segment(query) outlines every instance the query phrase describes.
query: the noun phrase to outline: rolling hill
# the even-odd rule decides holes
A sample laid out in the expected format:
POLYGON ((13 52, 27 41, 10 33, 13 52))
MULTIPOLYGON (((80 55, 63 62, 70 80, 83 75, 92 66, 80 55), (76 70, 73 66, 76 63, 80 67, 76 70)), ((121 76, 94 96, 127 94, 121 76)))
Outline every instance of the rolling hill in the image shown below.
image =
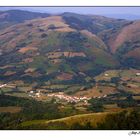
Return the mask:
POLYGON ((0 77, 3 82, 9 81, 10 82, 14 81, 21 80, 25 83, 31 83, 36 82, 40 85, 47 85, 44 83, 57 84, 68 84, 69 86, 75 84, 85 85, 87 84, 94 83, 94 77, 99 74, 105 71, 110 69, 129 68, 140 68, 139 59, 140 59, 139 55, 140 51, 139 43, 140 39, 139 37, 140 21, 131 21, 120 19, 106 18, 108 17, 93 15, 83 15, 72 13, 65 13, 57 15, 44 14, 22 11, 15 11, 10 11, 0 12, 1 27, 0 34, 0 77), (8 23, 8 26, 3 27, 4 23, 8 23))

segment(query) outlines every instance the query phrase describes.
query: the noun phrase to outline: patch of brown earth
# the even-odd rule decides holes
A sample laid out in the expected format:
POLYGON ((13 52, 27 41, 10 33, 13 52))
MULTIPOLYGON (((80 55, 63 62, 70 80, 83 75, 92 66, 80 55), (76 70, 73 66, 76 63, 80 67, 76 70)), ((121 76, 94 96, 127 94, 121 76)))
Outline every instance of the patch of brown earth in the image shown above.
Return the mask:
POLYGON ((29 63, 33 62, 33 58, 27 58, 23 60, 23 62, 28 63, 29 63))
POLYGON ((39 49, 37 48, 39 44, 38 40, 37 42, 33 42, 25 47, 22 48, 18 51, 21 53, 25 53, 30 50, 35 51, 39 49))
POLYGON ((56 77, 58 78, 56 79, 61 80, 71 80, 73 77, 73 75, 69 73, 62 73, 56 77))
POLYGON ((30 21, 27 21, 26 24, 28 23, 32 23, 34 26, 38 26, 42 28, 40 29, 48 29, 49 27, 50 25, 54 25, 55 28, 53 29, 49 29, 50 30, 62 32, 71 32, 76 30, 74 28, 73 30, 70 26, 69 28, 69 25, 65 23, 65 22, 62 18, 61 16, 50 16, 52 17, 34 19, 30 21))
POLYGON ((92 88, 87 90, 80 91, 76 93, 76 96, 81 96, 92 97, 96 98, 94 97, 102 97, 106 95, 112 94, 116 92, 116 88, 115 87, 107 86, 96 86, 92 88))
POLYGON ((131 51, 130 50, 127 54, 126 53, 124 57, 132 57, 137 59, 140 60, 140 48, 137 48, 135 49, 131 51))
POLYGON ((35 51, 38 49, 34 47, 25 47, 23 48, 22 48, 18 51, 21 53, 25 53, 30 50, 35 51))
POLYGON ((3 74, 6 76, 10 76, 15 74, 17 72, 11 71, 7 71, 7 72, 3 74))
POLYGON ((0 112, 3 113, 8 113, 6 112, 13 113, 17 113, 21 111, 23 109, 21 107, 11 106, 12 107, 8 106, 10 107, 0 107, 0 112))
POLYGON ((53 62, 51 63, 57 64, 62 62, 62 59, 54 59, 49 61, 53 62))
POLYGON ((35 68, 29 68, 25 70, 25 73, 31 73, 35 71, 35 68))
POLYGON ((64 52, 64 56, 67 57, 76 57, 77 56, 82 57, 86 57, 86 55, 82 52, 64 52))
POLYGON ((76 57, 77 56, 82 57, 86 57, 86 55, 82 52, 52 52, 47 54, 48 58, 55 59, 62 57, 62 56, 67 57, 76 57))

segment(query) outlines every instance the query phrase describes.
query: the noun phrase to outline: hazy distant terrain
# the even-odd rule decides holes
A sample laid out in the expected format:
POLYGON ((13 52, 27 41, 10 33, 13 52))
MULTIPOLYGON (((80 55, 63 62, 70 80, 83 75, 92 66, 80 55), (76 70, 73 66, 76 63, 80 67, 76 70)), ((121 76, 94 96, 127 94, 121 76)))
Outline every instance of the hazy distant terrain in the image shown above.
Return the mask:
POLYGON ((57 14, 41 13, 17 10, 0 11, 0 129, 111 129, 111 121, 113 121, 118 117, 124 116, 124 125, 120 126, 119 118, 116 126, 112 129, 130 129, 140 128, 137 121, 133 122, 130 121, 131 127, 127 121, 139 118, 140 93, 140 20, 135 20, 137 17, 129 15, 129 20, 126 20, 128 15, 122 15, 122 17, 115 15, 111 18, 94 14, 86 15, 68 12, 57 14), (74 121, 70 121, 72 116, 74 116, 74 121), (95 116, 99 114, 99 118, 95 116), (107 125, 108 118, 110 120, 107 125), (87 115, 87 121, 85 118, 87 115))

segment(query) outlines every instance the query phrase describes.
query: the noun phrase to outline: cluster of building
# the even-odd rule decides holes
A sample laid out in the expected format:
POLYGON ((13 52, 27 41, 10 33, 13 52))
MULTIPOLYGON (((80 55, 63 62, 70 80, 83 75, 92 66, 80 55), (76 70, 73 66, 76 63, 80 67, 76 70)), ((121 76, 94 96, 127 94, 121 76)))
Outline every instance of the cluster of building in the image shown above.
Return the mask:
POLYGON ((17 87, 13 84, 0 84, 0 88, 8 87, 10 88, 14 88, 17 87))
POLYGON ((29 93, 29 97, 37 97, 37 98, 41 97, 42 93, 40 91, 40 90, 36 92, 34 91, 30 91, 29 93))
POLYGON ((0 88, 6 87, 8 85, 6 84, 2 84, 1 83, 0 88))
POLYGON ((71 103, 76 103, 82 101, 86 103, 88 103, 86 102, 92 98, 84 97, 70 96, 66 95, 62 92, 57 93, 59 94, 50 94, 46 95, 49 97, 53 97, 57 98, 61 100, 64 100, 71 103))
MULTIPOLYGON (((137 76, 140 76, 140 73, 139 72, 134 74, 137 76)), ((107 73, 105 73, 104 76, 106 76, 106 77, 110 75, 107 73)))
MULTIPOLYGON (((84 102, 86 104, 88 104, 88 100, 92 99, 91 98, 83 96, 84 97, 70 96, 63 93, 65 92, 58 92, 60 93, 56 93, 48 94, 45 96, 50 97, 56 98, 60 100, 63 100, 69 103, 73 103, 84 102)), ((45 95, 39 90, 37 91, 31 91, 29 92, 29 96, 35 98, 39 98, 43 95, 45 95)), ((108 96, 106 95, 102 95, 104 96, 92 97, 93 98, 104 98, 108 96)))
POLYGON ((140 76, 140 73, 136 73, 136 76, 140 76))

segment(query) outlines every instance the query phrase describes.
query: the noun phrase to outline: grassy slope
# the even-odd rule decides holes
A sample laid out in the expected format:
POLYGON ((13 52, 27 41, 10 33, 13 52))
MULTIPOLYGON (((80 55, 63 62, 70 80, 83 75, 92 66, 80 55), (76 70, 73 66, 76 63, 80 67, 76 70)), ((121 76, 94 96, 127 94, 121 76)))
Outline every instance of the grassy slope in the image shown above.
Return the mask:
MULTIPOLYGON (((67 129, 71 128, 71 126, 78 123, 79 124, 83 126, 87 124, 89 121, 91 125, 91 126, 95 128, 96 128, 97 124, 102 122, 106 119, 107 115, 111 114, 115 114, 116 112, 116 114, 124 110, 125 109, 122 109, 118 110, 112 110, 112 112, 106 112, 94 113, 84 114, 76 115, 68 117, 52 120, 36 120, 24 122, 20 125, 21 130, 22 129, 29 129, 27 128, 34 129, 38 129, 38 126, 40 126, 39 129, 49 129, 47 128, 53 125, 54 126, 62 123, 63 124, 67 124, 65 125, 69 128, 65 128, 67 129)), ((126 110, 128 110, 132 109, 130 108, 128 109, 126 110)), ((56 126, 56 128, 54 127, 56 130, 57 128, 56 126)), ((51 129, 53 129, 52 127, 51 129)))
POLYGON ((83 124, 89 121, 91 122, 93 126, 97 126, 96 125, 98 122, 103 120, 104 118, 108 113, 90 113, 92 114, 88 114, 76 115, 72 116, 59 119, 51 120, 47 121, 49 120, 38 120, 23 122, 21 125, 23 128, 31 125, 38 125, 42 124, 47 126, 47 124, 52 123, 59 122, 63 122, 70 126, 75 123, 79 122, 80 124, 85 125, 83 124))

